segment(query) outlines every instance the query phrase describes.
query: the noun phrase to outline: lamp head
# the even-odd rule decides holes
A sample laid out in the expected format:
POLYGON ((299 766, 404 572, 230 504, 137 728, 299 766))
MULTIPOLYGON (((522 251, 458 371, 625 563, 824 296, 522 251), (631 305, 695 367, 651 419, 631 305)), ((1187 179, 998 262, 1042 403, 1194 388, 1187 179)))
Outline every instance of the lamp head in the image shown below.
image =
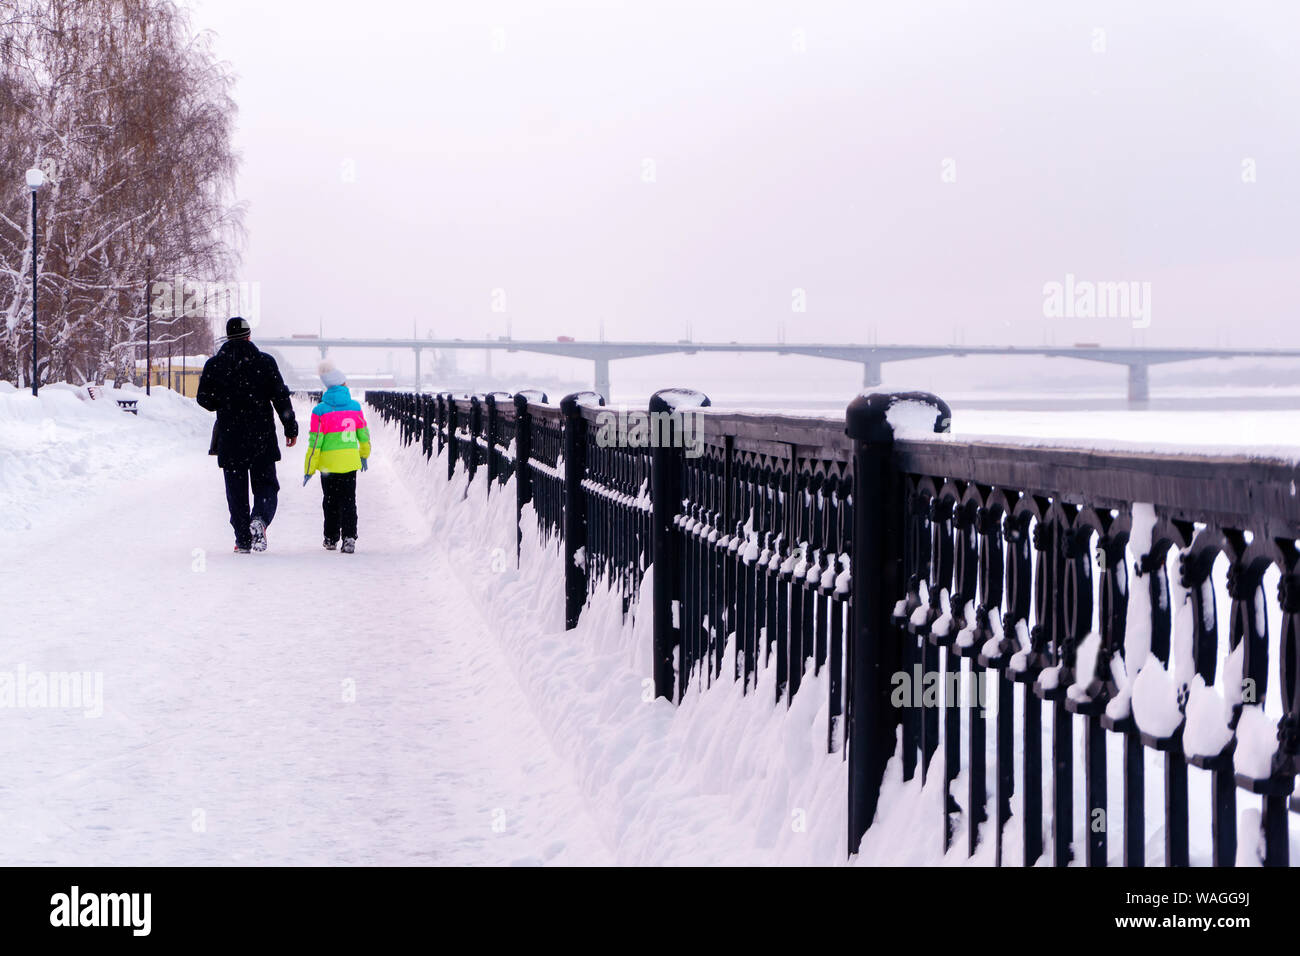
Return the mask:
POLYGON ((40 168, 34 167, 27 170, 26 175, 26 182, 29 188, 34 192, 45 184, 45 179, 44 173, 40 168))

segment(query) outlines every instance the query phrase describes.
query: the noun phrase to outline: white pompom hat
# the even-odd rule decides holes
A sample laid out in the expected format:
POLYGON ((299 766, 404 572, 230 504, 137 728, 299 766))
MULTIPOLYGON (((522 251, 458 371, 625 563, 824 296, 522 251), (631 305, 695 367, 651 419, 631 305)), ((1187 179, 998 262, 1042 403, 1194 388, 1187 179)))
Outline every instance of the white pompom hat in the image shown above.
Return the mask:
POLYGON ((332 361, 327 359, 320 362, 318 368, 318 374, 324 386, 331 387, 345 384, 346 380, 346 376, 341 370, 337 369, 332 361))

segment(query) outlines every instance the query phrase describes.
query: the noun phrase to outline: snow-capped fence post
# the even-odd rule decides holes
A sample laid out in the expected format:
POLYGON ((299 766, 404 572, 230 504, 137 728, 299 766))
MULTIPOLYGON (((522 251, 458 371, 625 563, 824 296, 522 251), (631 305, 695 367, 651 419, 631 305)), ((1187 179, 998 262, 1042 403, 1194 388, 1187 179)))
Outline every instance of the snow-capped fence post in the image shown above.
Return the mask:
POLYGON ((426 453, 428 432, 426 411, 424 397, 417 393, 414 397, 413 407, 414 411, 414 442, 422 456, 426 453))
MULTIPOLYGON (((1278 727, 1278 747, 1271 761, 1271 774, 1266 785, 1255 788, 1262 791, 1261 846, 1261 862, 1266 866, 1290 866, 1288 812, 1300 810, 1296 797, 1291 796, 1295 787, 1295 776, 1300 770, 1300 555, 1293 544, 1282 546, 1282 564, 1277 586, 1278 604, 1282 619, 1279 647, 1278 675, 1280 679, 1283 715, 1278 727)), ((1256 686, 1266 686, 1267 648, 1256 648, 1257 654, 1252 655, 1247 644, 1243 672, 1246 679, 1254 679, 1256 686)), ((1248 781, 1239 775, 1237 781, 1239 786, 1248 781)))
POLYGON ((604 399, 597 392, 583 391, 564 396, 560 404, 563 422, 564 484, 563 550, 565 570, 565 609, 566 629, 574 629, 587 598, 589 582, 586 555, 587 531, 586 498, 583 486, 586 470, 587 425, 582 413, 583 405, 604 405, 604 399))
POLYGON ((524 508, 532 499, 532 473, 529 465, 532 444, 531 417, 529 411, 529 398, 522 392, 514 395, 513 399, 516 410, 515 464, 516 498, 516 558, 518 563, 521 554, 522 540, 522 519, 524 508))
POLYGON ((487 489, 489 496, 493 485, 498 481, 499 465, 497 454, 497 445, 499 429, 499 420, 495 393, 487 393, 484 398, 484 405, 486 406, 485 427, 487 481, 487 489))
POLYGON ((450 477, 452 469, 451 463, 455 458, 455 446, 453 442, 455 427, 455 407, 453 395, 449 392, 442 395, 442 417, 441 422, 443 433, 443 445, 448 457, 448 476, 450 477))
POLYGON ((927 393, 876 393, 859 395, 846 411, 846 432, 853 441, 853 522, 850 546, 852 603, 849 637, 848 686, 848 801, 849 853, 856 853, 876 810, 885 767, 893 749, 898 712, 889 705, 892 673, 897 669, 901 650, 890 619, 893 599, 906 591, 902 575, 902 484, 893 461, 894 430, 888 412, 897 405, 925 406, 934 416, 934 432, 948 431, 951 415, 947 404, 927 393))
MULTIPOLYGON (((654 570, 652 600, 653 616, 653 674, 656 697, 677 701, 679 688, 675 684, 674 652, 681 644, 682 603, 684 594, 684 543, 681 529, 674 520, 683 508, 683 492, 682 481, 686 436, 679 434, 683 423, 673 412, 686 393, 678 388, 656 392, 651 398, 648 406, 651 419, 667 421, 672 432, 666 436, 661 433, 651 450, 651 503, 650 556, 654 570)), ((688 394, 689 404, 708 407, 710 399, 697 391, 688 394)))
POLYGON ((459 421, 459 412, 457 400, 450 392, 447 397, 447 475, 449 482, 454 476, 455 466, 460 454, 460 441, 458 433, 459 421))
POLYGON ((433 440, 434 432, 437 427, 437 421, 434 417, 434 410, 433 395, 421 395, 420 400, 421 404, 420 415, 424 422, 424 460, 428 461, 433 455, 433 440))
POLYGON ((481 401, 476 394, 469 398, 468 442, 466 465, 471 484, 476 476, 479 459, 479 440, 483 432, 483 421, 481 401))
POLYGON ((446 444, 446 396, 442 393, 438 393, 435 397, 436 410, 435 415, 435 424, 437 444, 437 452, 441 453, 444 449, 446 444))
POLYGON ((514 471, 514 460, 510 450, 512 441, 517 444, 517 416, 512 394, 505 392, 490 392, 485 395, 484 401, 487 408, 487 444, 489 492, 493 484, 504 484, 514 471))
POLYGON ((522 544, 522 525, 524 506, 533 501, 533 471, 531 464, 533 457, 533 420, 529 403, 535 401, 545 404, 548 400, 546 393, 538 390, 523 390, 513 396, 515 411, 515 444, 516 518, 517 536, 516 558, 519 562, 522 544))

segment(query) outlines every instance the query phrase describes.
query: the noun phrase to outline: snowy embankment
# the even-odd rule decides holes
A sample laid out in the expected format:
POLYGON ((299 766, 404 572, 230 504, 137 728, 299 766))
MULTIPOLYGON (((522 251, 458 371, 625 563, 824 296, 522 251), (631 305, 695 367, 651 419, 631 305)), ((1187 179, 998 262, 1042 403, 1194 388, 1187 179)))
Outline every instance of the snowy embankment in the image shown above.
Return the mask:
MULTIPOLYGON (((847 826, 845 764, 840 754, 826 754, 826 678, 807 678, 792 708, 773 706, 771 676, 764 674, 758 692, 745 696, 729 677, 702 691, 698 680, 679 708, 654 697, 650 675, 650 576, 642 584, 643 601, 623 623, 619 599, 601 589, 574 631, 565 632, 561 560, 555 548, 541 539, 530 511, 526 517, 521 568, 515 569, 514 483, 488 491, 481 475, 469 489, 470 502, 462 502, 467 482, 462 469, 447 483, 443 458, 427 463, 415 445, 400 452, 398 465, 429 518, 435 544, 448 550, 460 580, 448 584, 470 590, 496 635, 533 710, 560 755, 571 767, 597 821, 621 864, 835 864, 843 861, 847 826)), ((380 441, 397 445, 397 431, 384 427, 380 441)))
MULTIPOLYGON (((642 584, 643 599, 623 622, 620 599, 600 588, 575 630, 565 632, 561 558, 554 543, 543 541, 531 511, 526 514, 520 568, 515 567, 514 482, 489 491, 481 475, 467 490, 463 469, 447 483, 444 458, 427 463, 416 446, 400 450, 398 465, 431 524, 433 540, 450 553, 461 585, 473 594, 506 653, 518 681, 556 750, 572 767, 592 811, 622 864, 836 864, 844 862, 847 829, 846 766, 841 754, 827 754, 827 675, 807 676, 791 708, 773 705, 773 673, 761 671, 758 690, 747 695, 727 674, 707 690, 697 676, 680 707, 653 697, 649 601, 653 568, 642 584)), ((382 442, 398 445, 397 431, 385 427, 382 442)), ((877 857, 861 861, 877 864, 891 861, 877 857)))
POLYGON ((100 483, 125 479, 175 465, 178 446, 201 447, 211 427, 212 416, 175 392, 159 388, 150 395, 138 388, 104 389, 97 400, 92 400, 85 387, 57 384, 41 387, 38 397, 0 381, 0 531, 28 530, 36 521, 55 519, 72 500, 84 499, 86 491, 100 483), (117 406, 116 397, 136 399, 138 412, 135 416, 117 406))

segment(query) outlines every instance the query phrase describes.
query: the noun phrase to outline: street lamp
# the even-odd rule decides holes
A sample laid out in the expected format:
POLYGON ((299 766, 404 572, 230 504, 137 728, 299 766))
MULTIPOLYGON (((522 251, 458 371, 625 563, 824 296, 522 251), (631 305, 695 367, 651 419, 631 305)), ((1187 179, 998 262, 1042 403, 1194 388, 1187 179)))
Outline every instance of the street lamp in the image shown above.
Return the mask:
POLYGON ((151 355, 151 293, 153 244, 147 244, 145 248, 146 256, 146 284, 145 288, 146 302, 146 394, 151 395, 152 366, 151 355))
MULTIPOLYGON (((172 381, 172 357, 173 343, 180 342, 192 333, 186 332, 169 341, 168 374, 168 386, 169 390, 175 390, 172 381)), ((186 357, 184 353, 182 355, 182 368, 180 375, 181 394, 185 395, 188 367, 186 357)))
POLYGON ((37 269, 38 247, 37 218, 37 192, 45 180, 43 170, 33 167, 26 171, 26 181, 31 193, 32 249, 32 377, 31 385, 33 397, 38 394, 38 349, 37 345, 38 325, 37 300, 38 296, 38 274, 37 269))

